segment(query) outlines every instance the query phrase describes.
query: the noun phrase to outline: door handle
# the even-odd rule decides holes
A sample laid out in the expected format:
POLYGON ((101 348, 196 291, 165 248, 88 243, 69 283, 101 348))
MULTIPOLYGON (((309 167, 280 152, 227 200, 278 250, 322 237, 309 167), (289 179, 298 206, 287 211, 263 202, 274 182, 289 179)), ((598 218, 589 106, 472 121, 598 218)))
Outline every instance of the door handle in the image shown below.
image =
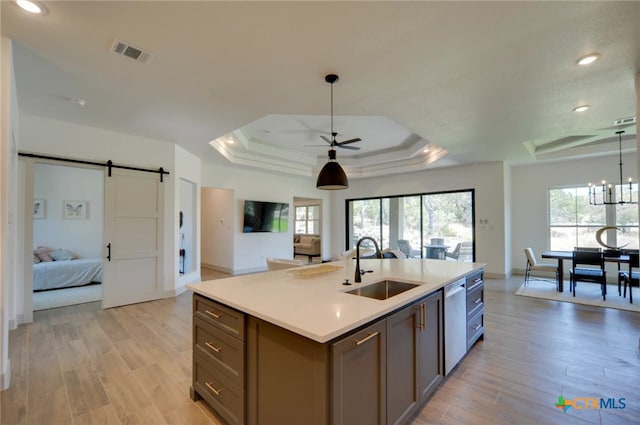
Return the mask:
POLYGON ((111 243, 108 243, 107 246, 108 252, 107 257, 106 257, 109 262, 111 261, 111 243))

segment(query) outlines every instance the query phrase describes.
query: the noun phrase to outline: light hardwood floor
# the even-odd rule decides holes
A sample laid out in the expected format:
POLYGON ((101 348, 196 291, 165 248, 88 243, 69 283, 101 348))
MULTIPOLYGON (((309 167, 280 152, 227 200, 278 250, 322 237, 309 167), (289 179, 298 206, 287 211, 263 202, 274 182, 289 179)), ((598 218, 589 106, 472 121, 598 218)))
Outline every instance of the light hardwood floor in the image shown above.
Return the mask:
MULTIPOLYGON (((478 424, 640 424, 640 314, 522 297, 513 295, 523 279, 519 275, 510 280, 486 280, 486 338, 476 345, 441 386, 414 421, 414 425, 435 424, 451 425, 478 424), (566 414, 553 406, 560 394, 567 398, 585 397, 626 398, 626 409, 579 410, 570 409, 566 414)), ((193 403, 188 396, 191 377, 191 293, 185 293, 177 297, 101 311, 99 302, 36 312, 34 322, 10 332, 11 387, 1 393, 1 424, 219 424, 216 418, 201 402, 193 403)))

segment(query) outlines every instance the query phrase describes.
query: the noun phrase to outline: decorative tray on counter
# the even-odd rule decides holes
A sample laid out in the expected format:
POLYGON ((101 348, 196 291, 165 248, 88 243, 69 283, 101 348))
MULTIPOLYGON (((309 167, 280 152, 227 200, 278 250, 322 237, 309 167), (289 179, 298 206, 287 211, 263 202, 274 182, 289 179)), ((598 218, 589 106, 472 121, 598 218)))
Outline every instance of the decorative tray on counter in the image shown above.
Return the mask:
POLYGON ((301 278, 313 277, 324 274, 340 270, 343 268, 335 265, 325 264, 315 266, 298 268, 293 268, 288 271, 296 277, 303 277, 301 278))

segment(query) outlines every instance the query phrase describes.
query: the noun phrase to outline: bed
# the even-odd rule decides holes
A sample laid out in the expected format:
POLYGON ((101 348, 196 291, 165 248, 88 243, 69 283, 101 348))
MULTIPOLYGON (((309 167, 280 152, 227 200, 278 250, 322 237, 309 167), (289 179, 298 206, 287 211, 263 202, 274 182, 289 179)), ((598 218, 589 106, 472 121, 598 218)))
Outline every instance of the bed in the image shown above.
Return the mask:
POLYGON ((70 287, 81 286, 102 281, 102 258, 82 258, 62 261, 50 261, 33 264, 33 291, 39 291, 64 288, 70 287))

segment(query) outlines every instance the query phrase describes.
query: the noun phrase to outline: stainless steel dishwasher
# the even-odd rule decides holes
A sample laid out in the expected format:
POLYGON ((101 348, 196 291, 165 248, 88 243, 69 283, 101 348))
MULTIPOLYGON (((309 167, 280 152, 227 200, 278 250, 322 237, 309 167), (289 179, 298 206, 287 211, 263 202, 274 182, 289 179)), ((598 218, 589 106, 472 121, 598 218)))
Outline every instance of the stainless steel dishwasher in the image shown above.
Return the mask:
POLYGON ((445 375, 448 375, 466 353, 467 346, 466 341, 466 279, 462 278, 446 286, 444 292, 445 298, 444 305, 445 315, 444 319, 445 325, 445 331, 444 335, 445 345, 445 375))

